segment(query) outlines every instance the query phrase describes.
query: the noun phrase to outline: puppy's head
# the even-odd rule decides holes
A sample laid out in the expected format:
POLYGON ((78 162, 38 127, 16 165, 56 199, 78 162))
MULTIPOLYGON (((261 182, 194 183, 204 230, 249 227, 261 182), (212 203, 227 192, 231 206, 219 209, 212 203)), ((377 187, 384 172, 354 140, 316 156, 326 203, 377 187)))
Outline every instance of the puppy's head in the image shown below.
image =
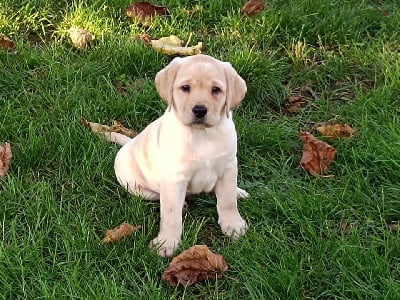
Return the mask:
POLYGON ((196 55, 183 58, 176 58, 165 68, 157 73, 155 80, 157 90, 161 97, 168 105, 168 109, 174 110, 178 118, 184 125, 199 129, 203 129, 218 124, 221 119, 229 117, 229 113, 244 97, 247 90, 245 81, 239 76, 230 63, 223 62, 206 55, 196 55))

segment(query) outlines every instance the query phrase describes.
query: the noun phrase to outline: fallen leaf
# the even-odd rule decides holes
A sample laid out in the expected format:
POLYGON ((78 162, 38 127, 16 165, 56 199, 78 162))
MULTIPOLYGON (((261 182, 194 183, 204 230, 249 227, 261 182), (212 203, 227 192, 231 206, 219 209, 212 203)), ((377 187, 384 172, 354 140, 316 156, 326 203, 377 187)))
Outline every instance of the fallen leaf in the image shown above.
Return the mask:
POLYGON ((385 10, 381 7, 376 8, 381 12, 384 17, 386 17, 390 16, 390 12, 387 10, 385 10))
POLYGON ((16 50, 15 48, 15 44, 10 38, 5 35, 1 35, 0 38, 0 48, 4 49, 4 50, 12 52, 16 50))
POLYGON ((252 17, 265 9, 265 5, 264 1, 260 0, 249 0, 242 8, 242 12, 246 14, 250 17, 252 17))
POLYGON ((391 232, 395 233, 399 232, 400 226, 400 222, 398 221, 392 221, 387 223, 387 226, 391 232))
POLYGON ((95 35, 92 34, 88 31, 80 28, 72 27, 68 30, 71 40, 76 49, 81 49, 79 50, 86 48, 89 44, 91 42, 95 39, 95 35))
POLYGON ((0 177, 2 177, 6 176, 7 173, 9 168, 12 157, 11 145, 8 143, 3 144, 5 145, 0 145, 0 177))
POLYGON ((124 237, 132 235, 135 232, 141 229, 142 227, 141 225, 135 226, 131 225, 127 223, 124 223, 119 226, 111 230, 107 230, 105 236, 102 241, 104 243, 112 243, 116 242, 124 237))
POLYGON ((80 123, 85 126, 90 128, 94 133, 99 134, 106 132, 113 132, 120 133, 131 138, 136 136, 138 134, 130 129, 123 126, 122 123, 116 120, 112 121, 115 123, 111 126, 103 125, 99 123, 90 122, 83 118, 80 118, 80 123))
POLYGON ((170 285, 175 286, 181 284, 185 286, 189 286, 204 280, 209 279, 221 278, 224 272, 228 269, 228 265, 222 255, 216 254, 210 251, 206 245, 196 245, 186 250, 172 260, 169 266, 162 275, 162 279, 168 282, 170 285))
POLYGON ((126 12, 128 17, 132 18, 132 19, 136 20, 145 26, 150 26, 154 20, 156 16, 170 15, 169 11, 167 7, 153 4, 149 2, 143 1, 133 3, 128 6, 126 12))
POLYGON ((151 40, 154 42, 156 41, 161 45, 169 46, 174 47, 180 47, 183 45, 183 41, 178 38, 178 37, 174 35, 171 35, 167 37, 163 37, 157 40, 151 40))
POLYGON ((129 92, 134 90, 137 91, 141 91, 143 88, 143 82, 141 79, 131 80, 119 80, 117 79, 115 83, 115 87, 119 94, 123 95, 127 95, 129 92))
POLYGON ((311 133, 307 132, 300 132, 299 135, 303 142, 303 154, 301 160, 300 165, 312 175, 314 176, 318 175, 322 175, 326 173, 330 165, 334 159, 337 151, 335 148, 326 143, 315 138, 311 133))
POLYGON ((292 113, 298 113, 300 110, 300 108, 303 108, 307 106, 307 103, 304 98, 300 95, 293 95, 289 97, 287 106, 287 110, 292 113))
POLYGON ((202 10, 202 6, 199 5, 195 5, 194 7, 190 9, 184 8, 182 8, 183 12, 184 12, 189 16, 191 17, 202 10))
POLYGON ((342 231, 348 231, 353 229, 357 229, 359 225, 357 222, 350 223, 346 221, 342 220, 339 224, 339 229, 342 231))
POLYGON ((317 96, 316 94, 311 88, 307 86, 302 86, 304 87, 299 87, 292 90, 289 98, 286 104, 286 108, 290 113, 297 114, 300 110, 300 109, 305 107, 308 105, 308 101, 311 99, 317 100, 317 96))
POLYGON ((316 129, 323 135, 330 138, 335 139, 339 137, 342 138, 347 138, 351 136, 357 132, 357 130, 353 128, 346 124, 335 124, 331 125, 329 124, 325 124, 327 125, 322 125, 317 127, 316 129))
POLYGON ((300 92, 303 97, 312 98, 313 100, 317 100, 318 98, 318 97, 315 91, 313 91, 311 87, 307 86, 304 86, 300 88, 300 92))
POLYGON ((185 46, 185 47, 182 46, 183 42, 177 37, 172 35, 168 37, 163 37, 157 40, 151 40, 151 44, 153 49, 158 52, 169 55, 182 55, 186 56, 200 54, 202 46, 202 42, 200 42, 195 46, 189 47, 185 46))
POLYGON ((152 46, 151 45, 151 41, 152 39, 150 35, 146 34, 141 34, 137 37, 148 47, 152 46))

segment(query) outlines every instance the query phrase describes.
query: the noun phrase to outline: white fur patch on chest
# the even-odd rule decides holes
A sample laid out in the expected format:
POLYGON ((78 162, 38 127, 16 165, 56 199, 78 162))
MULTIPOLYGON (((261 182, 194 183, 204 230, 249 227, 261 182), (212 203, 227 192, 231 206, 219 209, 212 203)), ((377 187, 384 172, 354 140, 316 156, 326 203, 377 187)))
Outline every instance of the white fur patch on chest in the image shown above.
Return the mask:
POLYGON ((194 174, 188 185, 187 192, 187 193, 192 194, 198 194, 204 192, 208 193, 212 191, 215 185, 218 178, 216 173, 212 170, 203 169, 195 173, 194 174))

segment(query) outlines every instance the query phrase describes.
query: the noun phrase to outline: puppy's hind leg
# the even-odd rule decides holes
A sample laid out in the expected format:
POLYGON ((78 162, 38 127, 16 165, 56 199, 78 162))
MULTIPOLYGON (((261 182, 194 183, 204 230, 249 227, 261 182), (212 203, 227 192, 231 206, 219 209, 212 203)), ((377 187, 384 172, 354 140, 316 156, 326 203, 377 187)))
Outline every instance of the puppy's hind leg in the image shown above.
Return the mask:
POLYGON ((114 168, 115 174, 119 183, 123 187, 129 192, 134 195, 142 197, 147 200, 159 200, 159 193, 157 193, 148 189, 144 188, 137 182, 144 182, 142 173, 135 160, 129 152, 128 148, 125 146, 120 149, 117 154, 115 160, 114 164, 114 168))

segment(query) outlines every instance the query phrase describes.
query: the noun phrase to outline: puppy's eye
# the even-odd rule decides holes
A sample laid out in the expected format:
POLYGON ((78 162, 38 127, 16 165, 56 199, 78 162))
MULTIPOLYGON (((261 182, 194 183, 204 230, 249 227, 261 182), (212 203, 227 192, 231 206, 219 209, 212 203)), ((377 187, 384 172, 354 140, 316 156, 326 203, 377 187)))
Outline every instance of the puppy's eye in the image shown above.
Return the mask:
POLYGON ((190 86, 188 85, 184 85, 179 88, 184 92, 190 92, 190 86))
POLYGON ((212 94, 216 95, 220 93, 221 91, 222 90, 218 87, 213 87, 212 90, 212 94))

